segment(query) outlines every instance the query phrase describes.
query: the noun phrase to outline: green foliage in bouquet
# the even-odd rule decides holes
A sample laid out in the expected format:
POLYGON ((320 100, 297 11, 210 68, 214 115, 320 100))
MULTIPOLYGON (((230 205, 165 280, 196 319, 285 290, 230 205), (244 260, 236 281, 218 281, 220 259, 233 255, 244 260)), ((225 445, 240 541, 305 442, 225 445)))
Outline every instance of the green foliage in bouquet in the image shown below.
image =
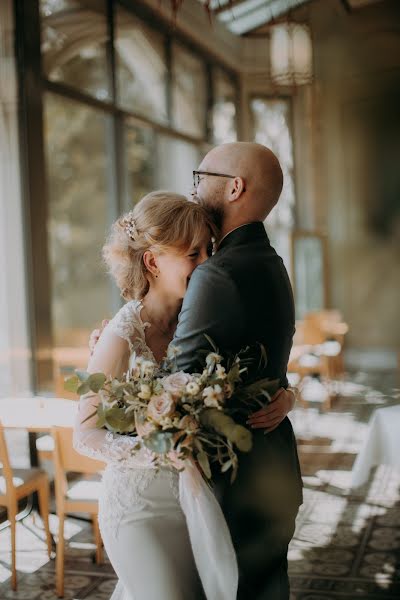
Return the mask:
MULTIPOLYGON (((218 463, 222 473, 231 470, 231 481, 235 478, 238 466, 238 452, 250 452, 252 447, 252 434, 247 428, 235 421, 235 417, 242 409, 248 414, 266 403, 278 388, 280 382, 263 379, 247 385, 242 381, 242 375, 254 361, 246 349, 237 355, 224 360, 212 340, 206 336, 213 352, 205 352, 203 372, 190 374, 177 370, 175 357, 180 353, 178 348, 170 347, 167 358, 161 366, 150 360, 136 356, 132 357, 129 371, 120 379, 107 377, 102 373, 91 374, 81 371, 66 380, 65 388, 80 395, 93 395, 96 400, 93 412, 86 420, 96 417, 96 427, 106 429, 113 433, 136 436, 137 443, 132 452, 145 448, 154 453, 154 463, 159 466, 172 466, 180 470, 185 468, 185 461, 194 460, 208 480, 212 475, 211 463, 218 463)), ((259 369, 265 367, 266 357, 264 348, 260 347, 259 369)))

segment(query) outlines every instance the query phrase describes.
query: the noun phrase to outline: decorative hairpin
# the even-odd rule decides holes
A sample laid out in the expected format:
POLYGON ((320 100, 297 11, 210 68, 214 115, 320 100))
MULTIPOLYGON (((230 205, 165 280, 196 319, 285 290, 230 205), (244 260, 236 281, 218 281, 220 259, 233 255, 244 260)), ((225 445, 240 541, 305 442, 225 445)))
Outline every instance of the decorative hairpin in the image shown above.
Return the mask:
POLYGON ((133 215, 131 215, 123 218, 123 223, 125 231, 132 241, 136 241, 138 237, 138 233, 133 215))

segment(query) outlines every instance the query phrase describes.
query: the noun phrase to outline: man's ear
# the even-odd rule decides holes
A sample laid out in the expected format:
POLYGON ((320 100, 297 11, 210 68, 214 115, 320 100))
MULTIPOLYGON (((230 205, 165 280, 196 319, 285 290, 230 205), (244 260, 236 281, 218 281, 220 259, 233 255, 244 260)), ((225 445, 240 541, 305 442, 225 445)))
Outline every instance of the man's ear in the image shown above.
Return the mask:
POLYGON ((235 177, 235 178, 231 180, 231 187, 228 200, 230 202, 232 202, 238 199, 245 190, 245 183, 243 178, 241 177, 235 177))
POLYGON ((157 275, 159 270, 156 255, 150 250, 148 250, 144 252, 143 257, 143 261, 146 268, 149 273, 155 276, 157 275))

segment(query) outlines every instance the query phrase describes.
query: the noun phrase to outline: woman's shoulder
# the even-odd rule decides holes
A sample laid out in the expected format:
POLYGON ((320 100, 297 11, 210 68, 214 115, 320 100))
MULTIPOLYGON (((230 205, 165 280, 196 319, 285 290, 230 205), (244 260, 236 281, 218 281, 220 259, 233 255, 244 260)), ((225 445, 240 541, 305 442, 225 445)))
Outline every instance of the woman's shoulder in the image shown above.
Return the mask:
POLYGON ((121 307, 109 323, 108 326, 113 332, 124 339, 129 340, 135 335, 143 333, 143 324, 141 320, 140 313, 142 308, 142 304, 140 300, 131 300, 121 307))

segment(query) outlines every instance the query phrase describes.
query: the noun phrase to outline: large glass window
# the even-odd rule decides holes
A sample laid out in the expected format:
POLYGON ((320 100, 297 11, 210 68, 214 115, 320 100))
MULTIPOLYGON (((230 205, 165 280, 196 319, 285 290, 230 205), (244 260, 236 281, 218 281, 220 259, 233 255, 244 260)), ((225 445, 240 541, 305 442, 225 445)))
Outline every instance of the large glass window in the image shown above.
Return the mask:
MULTIPOLYGON (((46 271, 33 273, 34 289, 41 289, 36 328, 46 327, 46 336, 37 343, 38 351, 47 350, 53 336, 56 390, 57 395, 64 395, 62 376, 75 367, 85 367, 88 354, 88 335, 93 328, 116 311, 123 302, 115 285, 111 283, 100 254, 110 224, 120 212, 131 209, 146 193, 156 189, 165 189, 189 196, 192 188, 192 172, 198 165, 207 144, 236 140, 236 100, 238 96, 235 79, 214 61, 210 62, 200 51, 188 46, 178 32, 143 19, 136 3, 101 0, 38 0, 42 29, 23 43, 29 51, 20 55, 30 61, 29 52, 41 45, 41 70, 35 65, 37 79, 44 87, 26 91, 27 113, 34 122, 43 100, 45 161, 39 161, 40 175, 29 180, 31 208, 39 207, 47 222, 34 227, 39 252, 47 252, 46 271), (48 193, 41 193, 47 182, 48 193)), ((38 390, 47 390, 51 364, 47 365, 47 378, 39 374, 38 390)), ((29 2, 20 4, 26 15, 35 15, 35 10, 29 2)))
POLYGON ((237 140, 237 87, 229 76, 221 69, 216 67, 213 71, 214 101, 212 115, 212 120, 213 140, 215 144, 233 142, 237 140))
POLYGON ((268 217, 266 224, 268 233, 272 243, 284 260, 289 272, 292 272, 290 261, 290 234, 294 226, 294 218, 295 196, 293 172, 294 167, 293 148, 290 124, 290 101, 285 99, 255 98, 251 101, 251 109, 253 124, 253 141, 263 144, 271 149, 279 159, 283 171, 284 181, 283 188, 279 202, 268 217))
POLYGON ((108 196, 106 141, 107 119, 101 112, 59 96, 45 94, 45 136, 49 193, 48 235, 52 285, 51 300, 54 340, 56 347, 87 346, 88 335, 93 327, 111 313, 111 288, 102 263, 101 252, 110 220, 110 211, 108 196))
POLYGON ((205 65, 202 60, 179 44, 173 44, 172 91, 173 125, 179 130, 195 137, 204 138, 206 126, 207 83, 205 65))
POLYGON ((123 9, 117 7, 117 24, 115 44, 117 67, 117 87, 119 103, 129 111, 149 118, 157 122, 165 123, 167 119, 166 82, 167 75, 165 43, 164 38, 161 34, 147 27, 139 20, 123 9))
POLYGON ((157 143, 157 187, 161 189, 166 189, 170 191, 174 191, 187 196, 190 194, 193 186, 193 178, 192 171, 198 167, 200 156, 200 149, 194 144, 165 135, 159 135, 157 143))
POLYGON ((152 128, 138 126, 136 122, 128 119, 126 122, 124 131, 125 145, 125 162, 126 184, 126 194, 124 204, 125 210, 130 210, 143 196, 156 188, 156 163, 155 159, 156 147, 156 136, 152 128))
POLYGON ((42 19, 42 57, 44 73, 50 80, 63 83, 92 95, 99 99, 104 100, 110 98, 110 89, 107 71, 106 43, 107 39, 107 26, 104 0, 89 1, 81 0, 40 0, 40 7, 42 19))

